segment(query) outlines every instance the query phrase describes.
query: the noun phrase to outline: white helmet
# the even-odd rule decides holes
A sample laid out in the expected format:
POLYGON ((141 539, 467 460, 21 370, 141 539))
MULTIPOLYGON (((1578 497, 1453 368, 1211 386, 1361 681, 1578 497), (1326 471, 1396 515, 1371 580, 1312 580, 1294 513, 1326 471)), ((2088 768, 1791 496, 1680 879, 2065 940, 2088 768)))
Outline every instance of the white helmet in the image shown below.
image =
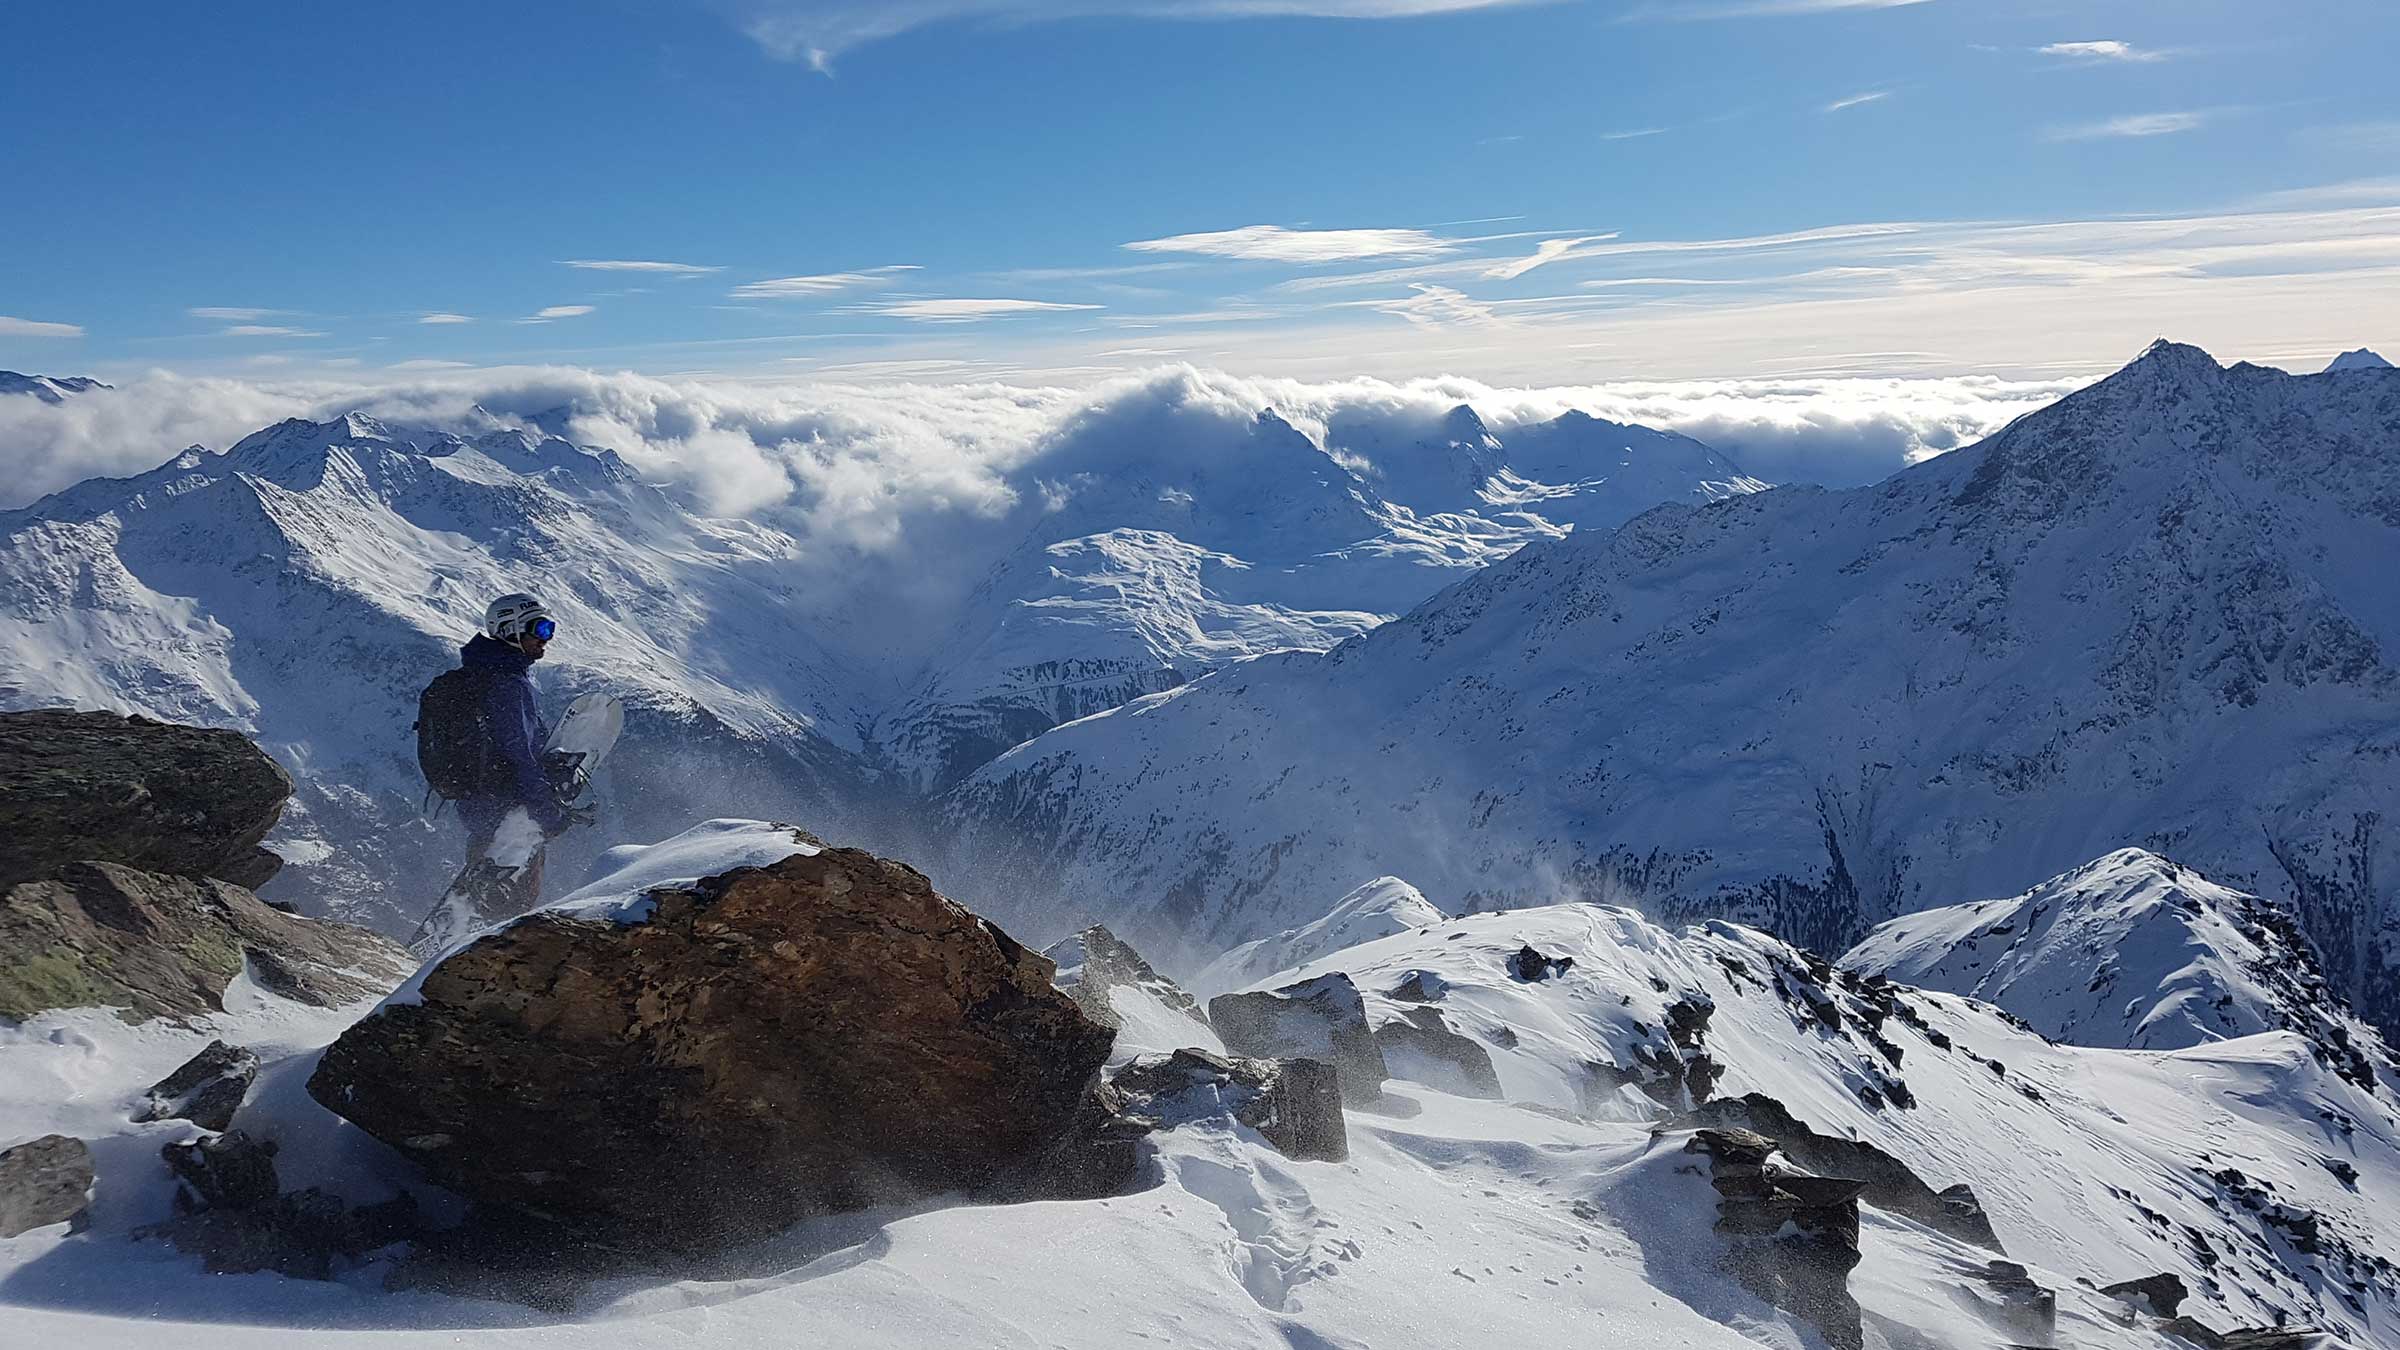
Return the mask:
MULTIPOLYGON (((531 594, 515 593, 496 598, 486 610, 485 631, 494 640, 513 644, 528 634, 537 622, 548 624, 550 617, 546 606, 541 599, 531 594)), ((548 633, 534 633, 546 641, 548 633)))

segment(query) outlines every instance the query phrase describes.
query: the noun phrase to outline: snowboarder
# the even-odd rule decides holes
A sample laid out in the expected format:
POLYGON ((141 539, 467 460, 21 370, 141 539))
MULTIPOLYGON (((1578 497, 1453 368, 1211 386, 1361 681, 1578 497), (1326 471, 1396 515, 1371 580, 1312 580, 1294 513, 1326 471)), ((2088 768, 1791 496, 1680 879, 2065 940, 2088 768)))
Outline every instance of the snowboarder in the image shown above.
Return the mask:
POLYGON ((545 844, 573 821, 542 764, 542 749, 550 730, 541 716, 530 671, 556 633, 556 625, 539 597, 517 592, 498 598, 487 608, 484 630, 461 648, 462 670, 476 676, 480 770, 475 791, 457 800, 458 814, 469 835, 465 868, 452 891, 463 891, 480 923, 530 911, 540 900, 545 844))

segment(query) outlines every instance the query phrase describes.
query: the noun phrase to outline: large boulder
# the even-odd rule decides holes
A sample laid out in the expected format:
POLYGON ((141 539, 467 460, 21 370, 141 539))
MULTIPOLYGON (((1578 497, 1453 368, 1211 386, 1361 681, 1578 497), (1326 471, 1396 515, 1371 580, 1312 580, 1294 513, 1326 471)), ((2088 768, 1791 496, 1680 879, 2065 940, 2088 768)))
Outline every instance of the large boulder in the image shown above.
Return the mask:
POLYGON ((244 889, 217 879, 168 876, 105 862, 65 863, 51 879, 24 883, 0 892, 0 1017, 19 1020, 58 1007, 111 1006, 137 1021, 160 1016, 194 1016, 221 1011, 223 990, 247 967, 262 988, 313 1006, 339 1006, 387 991, 414 967, 404 950, 387 939, 348 925, 304 919, 272 908, 244 889))
POLYGON ((306 1087, 316 1100, 417 1161, 438 1182, 502 1214, 537 1217, 592 1243, 699 1253, 776 1231, 808 1216, 942 1194, 1019 1195, 1091 1190, 1092 1175, 1072 1175, 1080 1144, 1114 1119, 1096 1095, 1113 1036, 1052 986, 1053 964, 939 893, 914 869, 856 850, 806 847, 785 860, 651 892, 640 904, 603 913, 542 910, 480 938, 423 974, 420 989, 361 1020, 328 1049, 306 1087))
POLYGON ((79 1222, 86 1211, 95 1177, 91 1153, 83 1141, 54 1133, 0 1151, 0 1240, 51 1224, 79 1222))
POLYGON ((1711 1185, 1720 1197, 1715 1229, 1730 1240, 1726 1269, 1758 1297, 1815 1325, 1833 1350, 1863 1350, 1862 1313, 1848 1287, 1848 1276, 1860 1261, 1858 1198, 1864 1184, 1852 1179, 1812 1175, 1779 1159, 1774 1141, 1748 1130, 1702 1128, 1688 1136, 1682 1150, 1706 1159, 1711 1185))
POLYGON ((1140 1056, 1115 1073, 1110 1085, 1125 1098, 1119 1110, 1138 1123, 1168 1130, 1215 1117, 1228 1117, 1257 1131, 1273 1148, 1296 1160, 1343 1161, 1348 1157, 1346 1127, 1338 1080, 1330 1064, 1308 1059, 1266 1060, 1222 1056, 1187 1047, 1166 1055, 1140 1056))
POLYGON ((251 889, 266 883, 282 863, 260 843, 280 818, 292 781, 277 764, 237 732, 166 724, 110 713, 49 709, 0 714, 0 886, 51 876, 63 864, 92 859, 165 874, 215 877, 251 889))
POLYGON ((1355 1107, 1377 1103, 1389 1070, 1368 1022, 1363 998, 1347 974, 1334 972, 1275 990, 1221 995, 1209 1001, 1208 1018, 1228 1050, 1239 1056, 1272 1059, 1312 1059, 1331 1064, 1338 1074, 1344 1103, 1355 1107))
POLYGON ((1951 1237, 2006 1254, 1974 1192, 1964 1182, 1936 1191, 1898 1158, 1870 1143, 1819 1134, 1773 1097, 1752 1093, 1703 1103, 1663 1128, 1719 1127, 1744 1129, 1770 1139, 1792 1162, 1817 1174, 1855 1179, 1862 1184, 1862 1199, 1871 1206, 1911 1218, 1951 1237))
POLYGON ((213 1132, 228 1129, 256 1078, 260 1063, 252 1051, 213 1039, 204 1049, 150 1089, 132 1118, 138 1123, 182 1118, 213 1132))

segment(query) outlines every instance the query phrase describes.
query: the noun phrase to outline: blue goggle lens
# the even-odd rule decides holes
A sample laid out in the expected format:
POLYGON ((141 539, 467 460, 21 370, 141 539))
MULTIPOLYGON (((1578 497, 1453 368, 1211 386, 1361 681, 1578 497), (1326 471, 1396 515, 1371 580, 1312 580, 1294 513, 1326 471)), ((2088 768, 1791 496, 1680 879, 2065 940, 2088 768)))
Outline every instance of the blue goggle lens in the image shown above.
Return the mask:
POLYGON ((552 639, 556 631, 556 623, 548 618, 541 618, 533 621, 525 630, 528 636, 540 641, 547 642, 552 639))

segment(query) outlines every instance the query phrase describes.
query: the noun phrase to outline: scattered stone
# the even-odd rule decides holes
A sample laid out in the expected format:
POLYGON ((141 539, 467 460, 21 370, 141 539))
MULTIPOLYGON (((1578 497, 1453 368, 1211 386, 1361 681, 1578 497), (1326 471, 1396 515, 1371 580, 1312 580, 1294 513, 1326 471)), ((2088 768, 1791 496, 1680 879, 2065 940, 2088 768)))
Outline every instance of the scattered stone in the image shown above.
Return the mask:
POLYGON ((164 1016, 197 1016, 222 1010, 222 991, 247 965, 260 973, 263 986, 314 1006, 339 1006, 383 993, 415 969, 405 950, 384 937, 347 925, 301 918, 270 908, 245 889, 217 879, 168 876, 103 861, 66 863, 51 879, 22 883, 0 893, 0 1017, 21 1020, 55 1007, 109 1006, 135 1021, 164 1016))
POLYGON ((1773 1160, 1774 1142, 1749 1130, 1704 1128, 1694 1131, 1683 1150, 1709 1158, 1712 1185, 1720 1197, 1715 1230, 1734 1239, 1727 1269, 1759 1298, 1816 1326, 1835 1350, 1862 1350, 1861 1308, 1849 1292, 1846 1279, 1860 1261, 1858 1199, 1863 1183, 1843 1178, 1814 1176, 1773 1160))
POLYGON ((2046 1346, 2054 1343, 2056 1332, 2056 1294, 2031 1279, 2027 1267, 2008 1260, 1991 1260, 1977 1274, 1978 1289, 1972 1291, 1987 1322, 2010 1337, 2014 1344, 2046 1346))
POLYGON ((994 1199, 1091 1190, 1099 1160, 1129 1160, 1097 1081, 1114 1037, 1052 986, 1053 965, 937 891, 915 870, 856 849, 826 849, 652 893, 647 920, 625 925, 542 911, 478 939, 425 974, 418 1002, 388 1005, 352 1027, 327 1050, 307 1086, 315 1099, 415 1160, 437 1181, 478 1204, 547 1220, 592 1241, 697 1254, 779 1231, 804 1218, 947 1193, 994 1199))
POLYGON ((213 1040, 206 1048, 149 1090, 145 1101, 132 1118, 138 1123, 182 1118, 213 1132, 227 1130, 256 1077, 260 1063, 251 1051, 213 1040))
POLYGON ((1057 965, 1056 987, 1069 994, 1093 1021, 1112 1030, 1119 1029, 1121 1020, 1111 1002, 1110 993, 1121 986, 1140 990, 1166 1006, 1187 1015, 1206 1028, 1208 1016, 1193 996, 1156 970, 1142 956, 1103 925, 1096 924, 1050 947, 1043 954, 1057 965))
POLYGON ((2180 1277, 2172 1273, 2160 1273, 2101 1287, 2099 1292, 2131 1304, 2159 1318, 2172 1318, 2176 1316, 2181 1304, 2189 1295, 2189 1291, 2180 1277))
POLYGON ((185 1209, 247 1210, 273 1204, 280 1193, 274 1158, 279 1148, 273 1140, 254 1140, 244 1132, 235 1130, 184 1143, 170 1143, 161 1152, 172 1172, 190 1188, 191 1198, 183 1202, 185 1209))
POLYGON ((1512 977, 1523 982, 1539 982, 1563 974, 1574 966, 1574 958, 1566 956, 1547 956, 1526 945, 1507 959, 1507 969, 1512 977))
POLYGON ((1441 1001, 1450 989, 1447 980, 1436 972, 1414 968, 1402 976, 1387 993, 1387 997, 1397 1002, 1428 1003, 1441 1001))
POLYGON ((1201 1118, 1226 1114, 1259 1132, 1278 1151, 1297 1160, 1341 1161, 1347 1158, 1346 1126, 1338 1077, 1330 1063, 1308 1059, 1260 1059, 1220 1056, 1196 1049, 1184 1049, 1167 1056, 1141 1056, 1112 1077, 1111 1085, 1126 1096, 1124 1112, 1157 1128, 1174 1128, 1201 1118))
POLYGON ((1331 1064, 1339 1077, 1343 1102, 1356 1107, 1377 1102, 1389 1070, 1366 1017, 1363 998, 1347 974, 1335 972, 1270 992, 1219 995, 1209 1003, 1209 1019, 1229 1051, 1241 1056, 1272 1059, 1312 1059, 1331 1064))
POLYGON ((239 733, 160 723, 111 713, 46 709, 0 714, 0 887, 49 877, 67 863, 95 860, 171 875, 215 877, 242 887, 262 886, 282 865, 260 842, 279 820, 293 783, 280 767, 239 733))
POLYGON ((95 1176, 90 1150, 82 1140, 53 1133, 0 1151, 0 1238, 12 1238, 36 1228, 64 1222, 81 1227, 88 1206, 95 1176))
POLYGON ((1497 1072, 1488 1051, 1479 1042, 1451 1030, 1441 1010, 1422 1005, 1407 1009, 1403 1018, 1387 1022, 1375 1030, 1374 1039, 1392 1076, 1419 1082, 1454 1095, 1495 1100, 1503 1096, 1497 1072))
POLYGON ((1818 1134, 1779 1102, 1763 1094, 1753 1093, 1704 1103, 1664 1128, 1737 1127, 1753 1131, 1773 1141, 1795 1164, 1816 1172, 1859 1179, 1868 1205, 1912 1218, 1952 1237, 2005 1253, 1972 1189, 1962 1182, 1936 1192, 1896 1157, 1869 1143, 1818 1134))

